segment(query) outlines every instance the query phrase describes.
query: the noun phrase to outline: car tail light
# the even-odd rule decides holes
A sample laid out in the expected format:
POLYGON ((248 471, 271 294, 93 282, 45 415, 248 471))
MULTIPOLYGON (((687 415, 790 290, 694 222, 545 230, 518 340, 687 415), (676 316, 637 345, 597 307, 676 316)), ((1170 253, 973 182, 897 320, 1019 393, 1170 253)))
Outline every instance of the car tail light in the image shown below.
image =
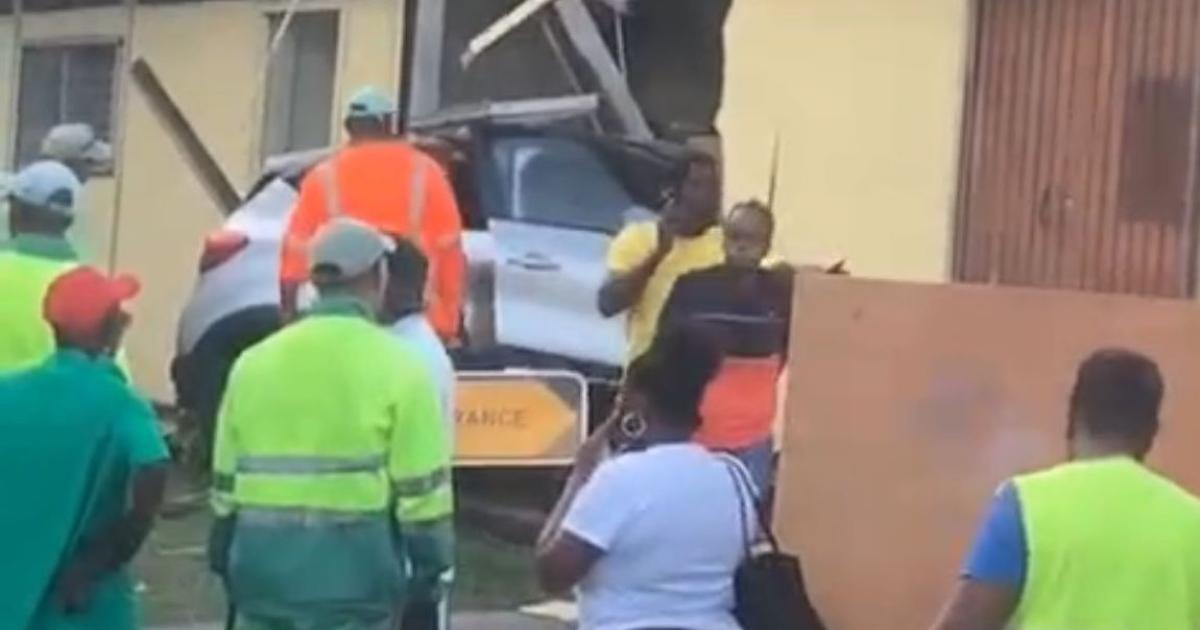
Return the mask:
POLYGON ((243 233, 233 231, 223 230, 209 235, 205 240, 199 264, 199 269, 201 273, 207 272, 225 263, 249 244, 249 238, 243 233))

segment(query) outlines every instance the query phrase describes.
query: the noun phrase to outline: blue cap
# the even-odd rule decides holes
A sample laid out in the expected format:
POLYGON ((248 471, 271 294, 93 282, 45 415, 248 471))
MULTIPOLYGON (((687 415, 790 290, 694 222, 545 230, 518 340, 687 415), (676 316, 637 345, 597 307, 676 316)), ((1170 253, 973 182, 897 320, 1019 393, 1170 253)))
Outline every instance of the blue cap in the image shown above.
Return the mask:
POLYGON ((56 212, 68 217, 74 217, 83 186, 71 170, 59 162, 50 160, 43 160, 31 164, 20 170, 12 181, 9 193, 10 198, 31 206, 56 212))
POLYGON ((348 104, 345 117, 349 119, 364 118, 380 118, 397 113, 397 108, 394 102, 381 90, 371 85, 360 89, 352 96, 348 104))

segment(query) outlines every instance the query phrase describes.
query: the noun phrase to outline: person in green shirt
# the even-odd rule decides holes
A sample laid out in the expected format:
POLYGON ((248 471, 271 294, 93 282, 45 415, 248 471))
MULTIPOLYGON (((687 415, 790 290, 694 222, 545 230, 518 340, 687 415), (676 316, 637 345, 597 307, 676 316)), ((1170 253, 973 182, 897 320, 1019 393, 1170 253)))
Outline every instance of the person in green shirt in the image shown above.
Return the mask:
POLYGON ((72 224, 81 191, 80 182, 67 167, 55 161, 40 161, 25 167, 15 177, 8 198, 10 208, 8 220, 10 240, 0 244, 0 374, 30 367, 39 363, 53 352, 55 346, 52 331, 42 316, 41 309, 47 288, 54 278, 77 265, 77 254, 65 237, 72 224))
POLYGON ((233 367, 218 417, 213 467, 213 505, 216 517, 210 549, 212 567, 224 580, 238 629, 299 630, 305 629, 392 630, 399 619, 404 630, 436 629, 452 563, 452 494, 449 441, 434 383, 419 355, 377 323, 389 272, 385 257, 395 246, 379 232, 355 219, 334 219, 318 232, 309 251, 310 271, 319 299, 302 319, 247 350, 233 367))
POLYGON ((90 268, 82 266, 61 275, 49 286, 43 309, 57 343, 54 353, 34 368, 0 377, 0 498, 7 507, 0 521, 0 628, 22 630, 92 629, 123 630, 138 627, 134 588, 126 567, 148 533, 164 496, 168 455, 151 407, 134 392, 110 358, 130 320, 121 305, 139 290, 136 281, 128 277, 109 278, 90 268))

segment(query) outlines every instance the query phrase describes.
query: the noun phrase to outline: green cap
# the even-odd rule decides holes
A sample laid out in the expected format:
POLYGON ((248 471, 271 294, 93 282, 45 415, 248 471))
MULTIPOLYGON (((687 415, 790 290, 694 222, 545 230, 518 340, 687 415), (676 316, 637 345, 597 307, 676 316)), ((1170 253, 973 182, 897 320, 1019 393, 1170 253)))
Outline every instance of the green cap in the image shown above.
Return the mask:
POLYGON ((380 118, 397 113, 397 108, 394 102, 381 90, 373 86, 368 86, 359 89, 348 102, 345 119, 370 118, 380 118))

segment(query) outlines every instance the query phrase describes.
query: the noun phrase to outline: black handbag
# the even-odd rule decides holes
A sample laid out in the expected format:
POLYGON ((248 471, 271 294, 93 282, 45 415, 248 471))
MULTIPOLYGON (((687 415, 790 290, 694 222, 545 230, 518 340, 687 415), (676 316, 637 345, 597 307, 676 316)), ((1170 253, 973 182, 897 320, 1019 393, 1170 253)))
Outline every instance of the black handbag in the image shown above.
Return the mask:
POLYGON ((736 571, 734 579, 735 599, 734 615, 743 630, 825 630, 825 626, 808 597, 799 559, 782 551, 759 503, 754 500, 753 487, 744 468, 738 462, 726 461, 736 491, 746 556, 736 571), (755 506, 756 520, 769 546, 766 550, 756 552, 747 524, 745 509, 747 499, 755 506))

